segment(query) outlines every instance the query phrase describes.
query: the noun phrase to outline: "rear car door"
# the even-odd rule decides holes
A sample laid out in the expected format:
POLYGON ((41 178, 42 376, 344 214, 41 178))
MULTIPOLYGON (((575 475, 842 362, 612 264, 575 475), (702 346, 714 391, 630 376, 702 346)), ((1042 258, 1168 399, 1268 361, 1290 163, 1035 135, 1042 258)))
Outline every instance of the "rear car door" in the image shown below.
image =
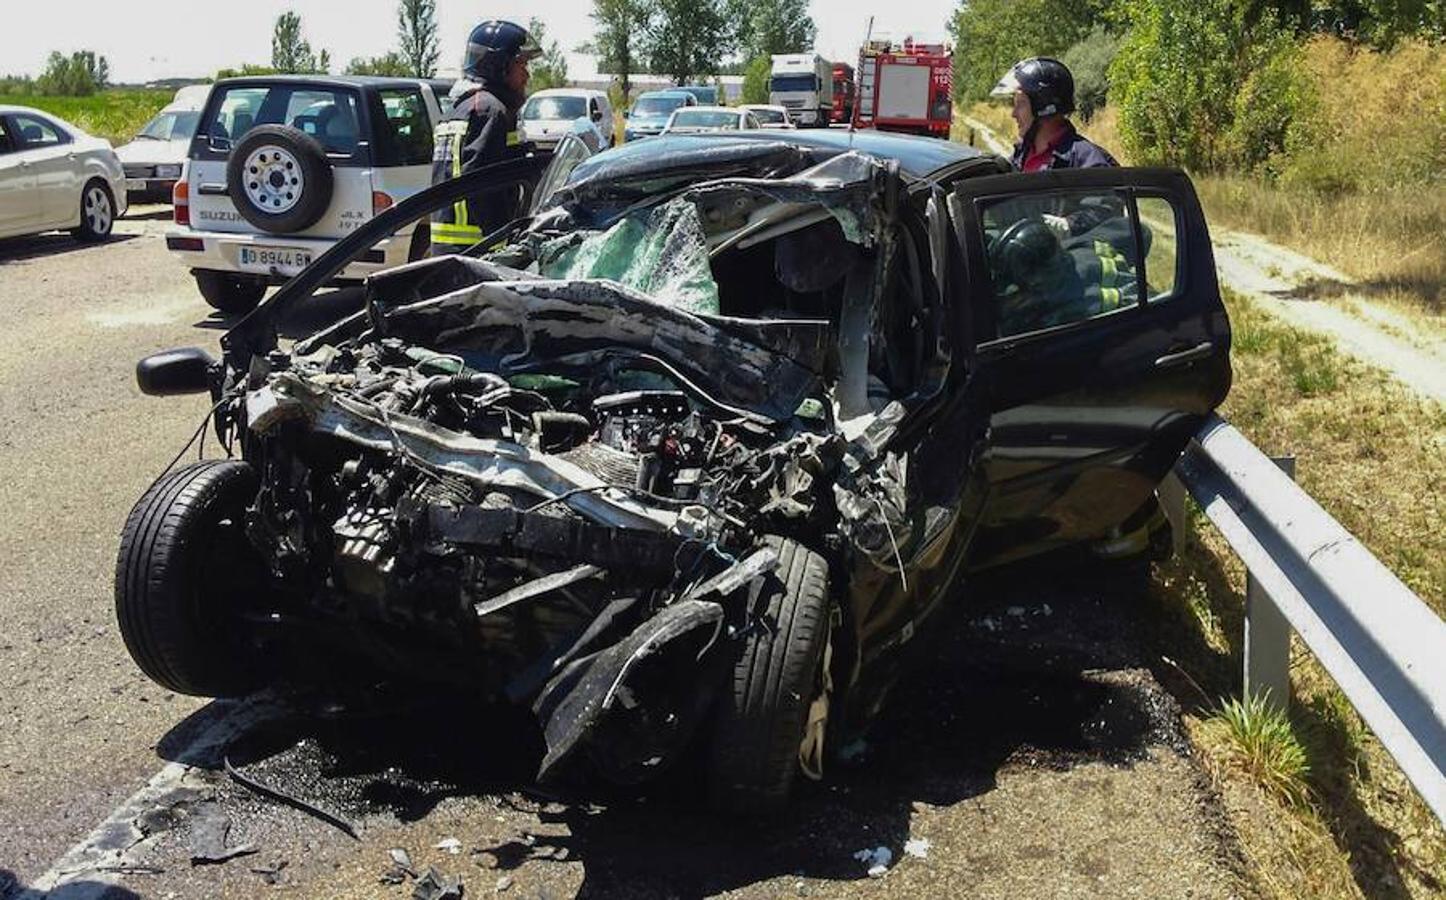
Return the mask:
POLYGON ((39 206, 37 227, 44 228, 72 225, 79 221, 81 197, 80 165, 75 158, 74 145, 70 134, 47 118, 29 113, 14 113, 10 120, 19 138, 21 161, 27 165, 35 183, 39 206))
POLYGON ((32 169, 19 150, 16 132, 5 116, 0 116, 0 237, 24 234, 36 228, 39 218, 39 200, 32 169))
POLYGON ((951 213, 970 274, 964 287, 974 326, 976 371, 990 423, 982 462, 988 492, 970 563, 977 568, 1074 543, 1113 538, 1142 524, 1154 509, 1154 491, 1205 417, 1228 392, 1230 328, 1220 296, 1205 219, 1189 179, 1179 170, 1098 168, 966 179, 951 194, 951 213))

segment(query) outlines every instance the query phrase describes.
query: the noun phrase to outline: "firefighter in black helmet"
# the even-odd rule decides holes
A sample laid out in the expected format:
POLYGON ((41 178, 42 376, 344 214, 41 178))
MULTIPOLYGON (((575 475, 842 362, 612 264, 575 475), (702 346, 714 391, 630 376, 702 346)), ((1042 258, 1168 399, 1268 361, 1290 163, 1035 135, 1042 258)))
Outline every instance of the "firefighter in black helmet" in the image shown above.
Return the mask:
MULTIPOLYGON (((1080 135, 1067 115, 1075 109, 1073 76, 1064 64, 1052 58, 1034 57, 1017 62, 994 87, 990 96, 1012 100, 1012 114, 1020 134, 1011 159, 1014 169, 1023 172, 1037 172, 1052 169, 1118 166, 1117 162, 1107 151, 1080 135)), ((1062 240, 1087 231, 1120 211, 1102 199, 1092 199, 1076 203, 1060 199, 1048 203, 1049 209, 1042 211, 1042 219, 1062 240)))
MULTIPOLYGON (((450 109, 436 130, 432 180, 433 185, 495 162, 522 155, 523 149, 516 118, 525 98, 529 62, 541 54, 540 46, 525 29, 509 21, 491 20, 476 26, 469 36, 462 72, 443 107, 450 109)), ((519 189, 514 186, 478 194, 433 214, 431 226, 431 255, 458 253, 518 215, 519 189)))
POLYGON ((990 95, 1013 100, 1012 115, 1016 123, 1020 139, 1014 150, 1012 162, 1017 170, 1027 172, 1061 168, 1076 168, 1119 165, 1110 154, 1078 133, 1067 115, 1075 109, 1073 76, 1064 64, 1052 58, 1034 57, 1017 62, 995 86, 990 95))

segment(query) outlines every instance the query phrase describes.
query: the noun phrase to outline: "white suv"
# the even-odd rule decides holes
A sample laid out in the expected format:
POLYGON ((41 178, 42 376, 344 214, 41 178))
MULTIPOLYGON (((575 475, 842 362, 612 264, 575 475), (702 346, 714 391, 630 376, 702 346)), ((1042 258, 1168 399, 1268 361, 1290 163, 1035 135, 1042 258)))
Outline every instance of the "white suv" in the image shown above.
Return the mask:
MULTIPOLYGON (((434 127, 442 113, 433 82, 413 79, 294 75, 227 79, 213 85, 190 146, 184 172, 173 193, 175 229, 167 234, 167 247, 192 270, 203 298, 217 310, 238 314, 255 306, 269 285, 282 283, 377 213, 430 185, 434 127)), ((424 256, 430 243, 424 222, 378 244, 340 274, 339 281, 350 281, 424 256)))

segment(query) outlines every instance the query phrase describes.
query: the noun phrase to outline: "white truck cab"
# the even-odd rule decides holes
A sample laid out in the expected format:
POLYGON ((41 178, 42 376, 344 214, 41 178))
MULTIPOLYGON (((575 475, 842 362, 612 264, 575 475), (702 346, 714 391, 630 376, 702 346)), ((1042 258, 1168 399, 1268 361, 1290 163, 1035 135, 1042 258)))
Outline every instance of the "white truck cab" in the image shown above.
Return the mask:
MULTIPOLYGON (((188 152, 184 172, 173 193, 175 228, 167 234, 167 248, 192 270, 204 299, 219 311, 237 313, 255 307, 269 285, 282 283, 372 216, 430 185, 434 128, 443 113, 432 85, 426 80, 315 75, 228 78, 212 86, 188 152)), ((352 280, 424 256, 429 244, 424 222, 384 240, 342 272, 338 280, 352 280)))
POLYGON ((769 90, 769 104, 786 108, 793 122, 802 127, 827 127, 833 103, 832 63, 815 53, 773 54, 769 90))

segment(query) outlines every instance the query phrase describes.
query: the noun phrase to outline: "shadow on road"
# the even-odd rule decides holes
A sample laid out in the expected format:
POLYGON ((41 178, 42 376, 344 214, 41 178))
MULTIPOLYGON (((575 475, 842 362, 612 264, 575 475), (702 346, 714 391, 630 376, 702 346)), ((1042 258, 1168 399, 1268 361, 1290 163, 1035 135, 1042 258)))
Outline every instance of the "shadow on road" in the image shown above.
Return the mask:
MULTIPOLYGON (((548 832, 482 849, 505 871, 531 861, 566 860, 584 866, 583 896, 701 896, 791 874, 842 881, 866 877, 854 854, 865 846, 887 846, 900 857, 917 802, 945 808, 988 794, 1004 765, 1062 769, 1097 760, 1127 766, 1145 758, 1151 746, 1183 749, 1176 705, 1144 668, 1135 624, 1144 583, 1134 574, 1101 575, 1093 582, 1055 577, 1046 569, 1028 578, 1004 573, 970 585, 975 596, 992 598, 929 630, 936 639, 916 652, 916 665, 900 680, 880 717, 851 761, 836 763, 823 783, 802 783, 794 802, 779 815, 743 823, 707 813, 696 770, 681 768, 640 797, 570 790, 555 795, 531 783, 544 747, 537 727, 527 710, 487 707, 478 696, 412 686, 298 703, 295 716, 252 731, 229 748, 230 760, 252 777, 358 821, 383 813, 407 822, 422 819, 447 797, 488 797, 536 817, 548 832)), ((159 750, 170 759, 185 742, 168 737, 159 750)))
POLYGON ((13 872, 0 867, 0 900, 141 900, 141 895, 122 887, 89 880, 80 880, 64 884, 46 892, 24 886, 13 872))
POLYGON ((141 236, 132 234, 113 234, 105 241, 92 243, 81 241, 64 232, 49 232, 41 234, 0 240, 0 265, 62 254, 77 253, 133 240, 141 236))
MULTIPOLYGON (((320 292, 304 303, 296 305, 277 325, 278 334, 283 338, 297 340, 304 338, 362 309, 364 295, 362 288, 349 286, 320 292)), ((198 328, 223 331, 230 330, 242 317, 215 312, 205 319, 192 323, 198 328)))

